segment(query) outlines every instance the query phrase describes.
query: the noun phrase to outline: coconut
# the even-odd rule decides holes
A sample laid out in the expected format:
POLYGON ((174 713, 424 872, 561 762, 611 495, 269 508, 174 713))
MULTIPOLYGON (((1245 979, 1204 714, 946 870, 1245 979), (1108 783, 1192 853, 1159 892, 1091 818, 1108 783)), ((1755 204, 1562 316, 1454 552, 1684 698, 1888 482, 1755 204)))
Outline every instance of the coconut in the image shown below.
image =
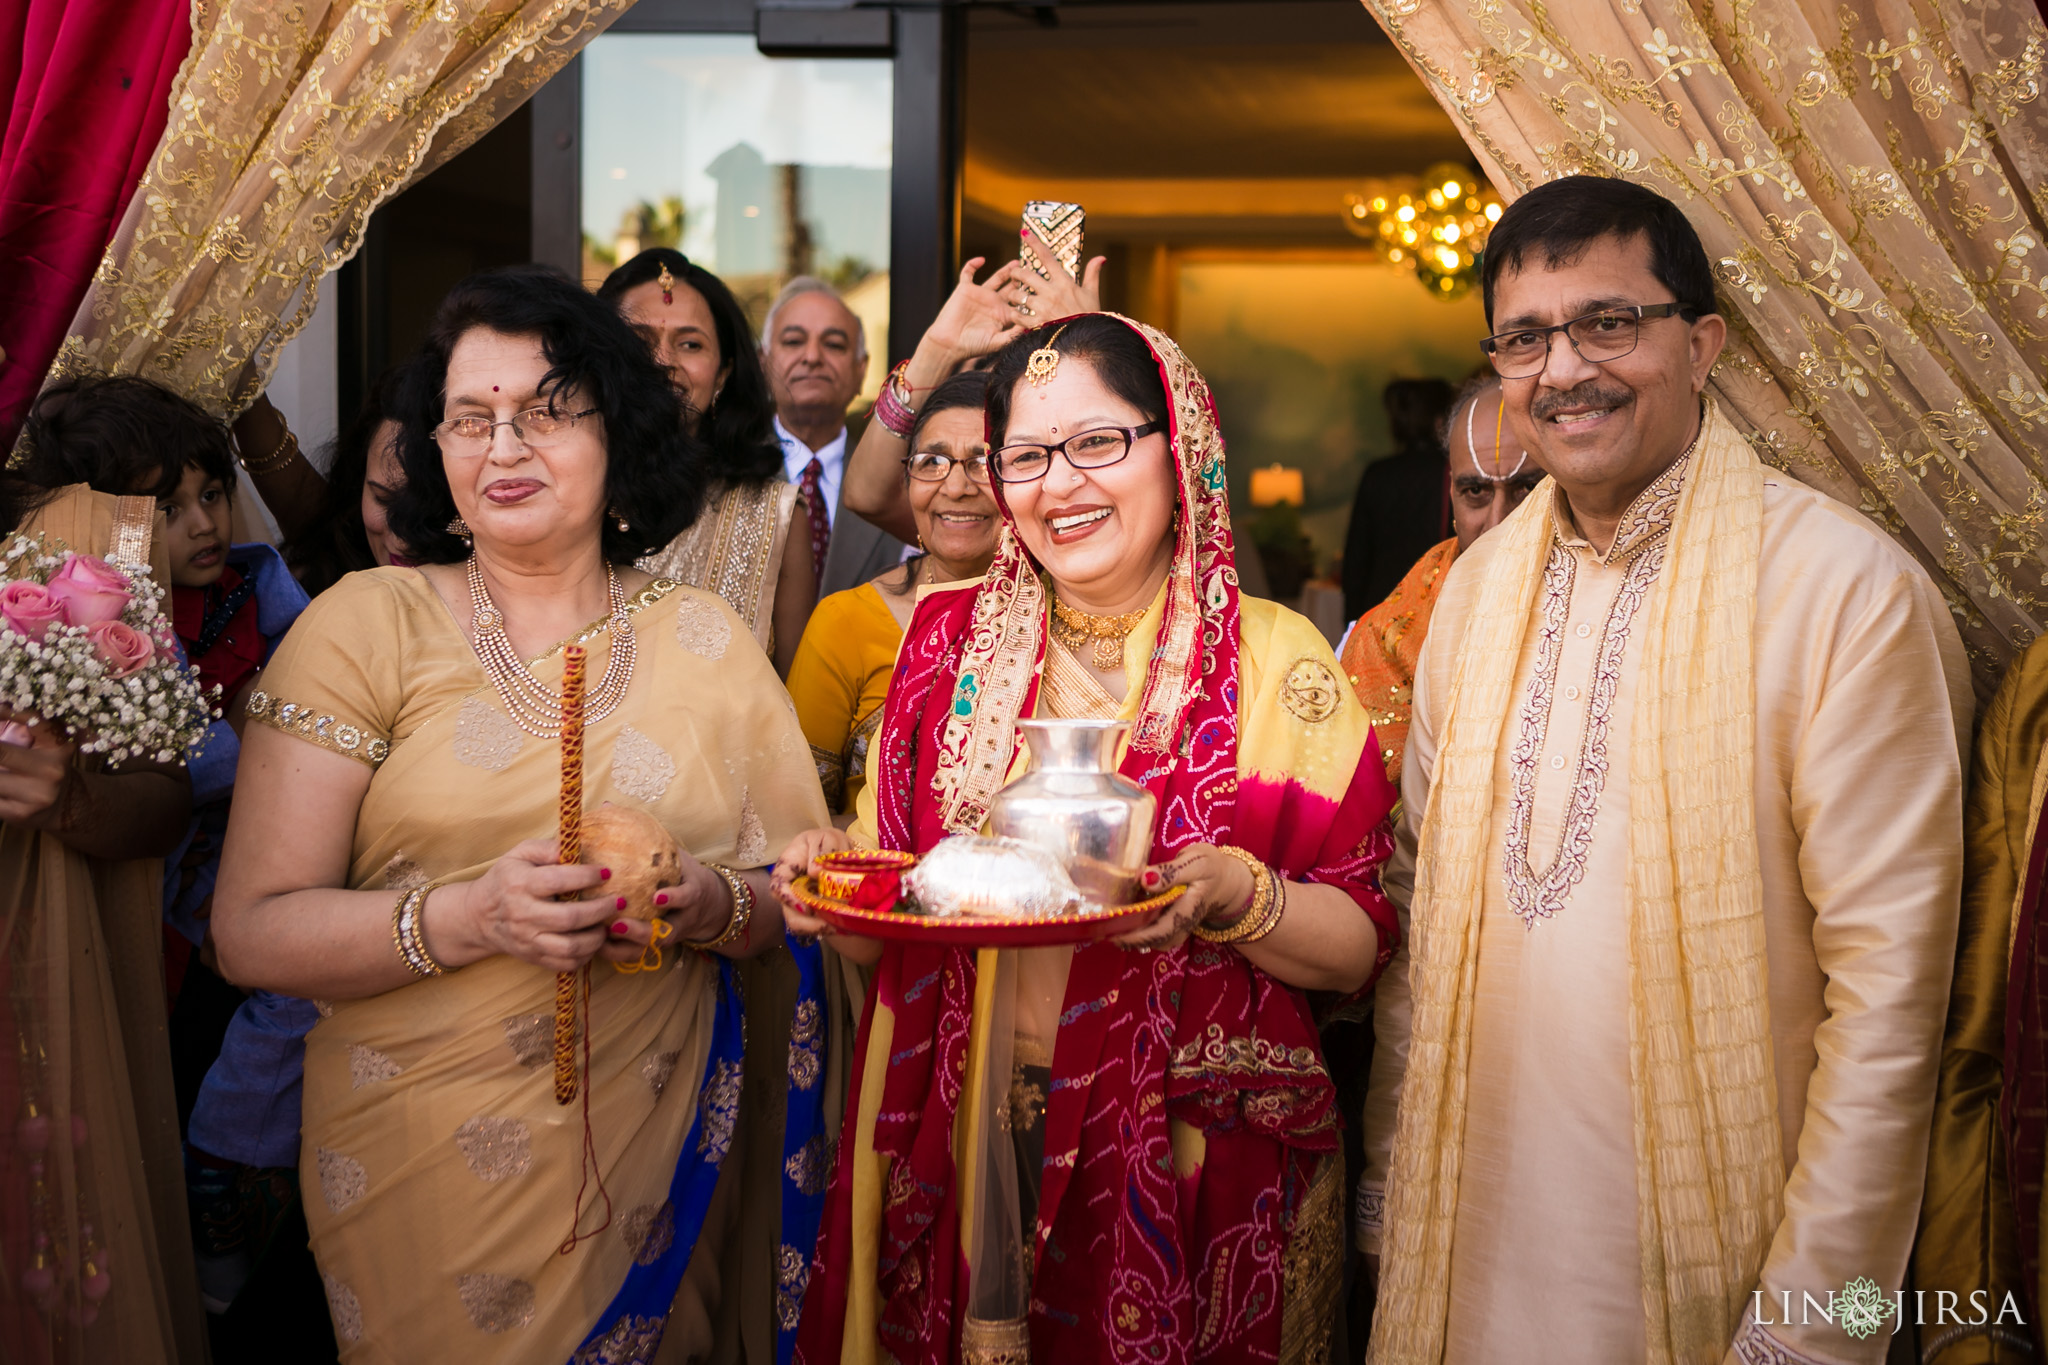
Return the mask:
POLYGON ((653 899, 658 888, 678 885, 681 873, 681 854, 677 844, 660 823, 646 811, 604 803, 583 817, 580 863, 610 868, 612 876, 590 895, 623 900, 619 916, 649 921, 659 914, 653 899))

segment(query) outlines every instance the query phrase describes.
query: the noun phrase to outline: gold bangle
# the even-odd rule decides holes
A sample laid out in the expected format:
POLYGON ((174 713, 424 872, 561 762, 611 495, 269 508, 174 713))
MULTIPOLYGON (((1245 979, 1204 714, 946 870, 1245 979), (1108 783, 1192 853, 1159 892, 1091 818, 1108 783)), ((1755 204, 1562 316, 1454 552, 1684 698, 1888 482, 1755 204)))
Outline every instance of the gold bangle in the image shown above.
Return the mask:
POLYGON ((715 951, 742 939, 749 927, 755 903, 754 892, 750 885, 733 869, 719 864, 706 864, 726 885, 733 901, 732 914, 723 932, 709 941, 684 941, 683 946, 700 951, 715 951))
POLYGON ((1280 923, 1286 908, 1287 882, 1274 870, 1271 874, 1274 895, 1264 920, 1258 924, 1245 927, 1235 942, 1240 946, 1258 941, 1269 935, 1280 923))
POLYGON ((418 902, 409 927, 409 942, 413 956, 426 968, 429 975, 436 976, 444 975, 446 970, 430 952, 424 940, 424 916, 427 903, 439 883, 430 882, 420 890, 418 902))
POLYGON ((402 961, 418 977, 441 976, 446 970, 431 954, 424 943, 423 916, 426 899, 437 884, 430 884, 405 891, 396 901, 393 918, 393 937, 402 961))
POLYGON ((241 457, 242 468, 253 476, 273 473, 287 466, 297 454, 297 442, 295 434, 286 426, 284 437, 273 451, 257 460, 241 457))
POLYGON ((1249 943, 1271 933, 1284 909, 1284 893, 1281 882, 1270 867, 1245 850, 1234 846, 1221 846, 1219 850, 1243 863, 1251 874, 1254 885, 1253 895, 1245 909, 1225 925, 1213 928, 1204 923, 1193 926, 1193 934, 1204 941, 1224 945, 1249 943))

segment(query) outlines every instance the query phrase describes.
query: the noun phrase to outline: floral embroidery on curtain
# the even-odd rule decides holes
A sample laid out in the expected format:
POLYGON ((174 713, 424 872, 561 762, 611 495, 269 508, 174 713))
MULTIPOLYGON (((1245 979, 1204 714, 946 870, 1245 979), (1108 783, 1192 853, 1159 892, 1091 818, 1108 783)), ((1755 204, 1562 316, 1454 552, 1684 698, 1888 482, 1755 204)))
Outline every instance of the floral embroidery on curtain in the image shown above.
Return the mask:
POLYGON ((1363 0, 1448 112, 1504 198, 1568 173, 1622 176, 1668 195, 1688 213, 1715 264, 1732 337, 1712 383, 1759 457, 1876 520, 1929 569, 1954 611, 1983 692, 2048 620, 2048 487, 2043 480, 2048 441, 2048 103, 2041 94, 2048 33, 2030 0, 1881 0, 1854 6, 1772 0, 1584 0, 1363 0))
POLYGON ((223 417, 238 414, 263 389, 280 349, 312 315, 321 278, 354 254, 373 209, 469 146, 525 100, 632 3, 616 0, 194 0, 192 50, 171 89, 170 120, 51 371, 51 379, 82 372, 139 374, 167 385, 223 417))

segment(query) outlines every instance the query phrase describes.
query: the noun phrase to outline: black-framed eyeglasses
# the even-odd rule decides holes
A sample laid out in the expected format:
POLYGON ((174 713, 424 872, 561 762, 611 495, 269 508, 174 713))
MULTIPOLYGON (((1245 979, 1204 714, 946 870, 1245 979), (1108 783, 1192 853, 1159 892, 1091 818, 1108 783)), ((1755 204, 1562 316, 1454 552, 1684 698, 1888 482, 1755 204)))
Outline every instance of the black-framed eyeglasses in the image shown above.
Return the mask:
POLYGON ((514 418, 495 422, 480 415, 470 415, 446 420, 432 428, 434 438, 452 453, 475 454, 489 448, 498 426, 510 426, 516 439, 534 450, 546 448, 568 433, 578 420, 600 412, 595 407, 574 413, 557 413, 544 406, 538 406, 519 413, 514 418))
POLYGON ((1478 343, 1502 378, 1528 378, 1541 372, 1547 363, 1554 334, 1564 333, 1580 357, 1590 363, 1608 363, 1630 354, 1638 343, 1641 322, 1675 315, 1690 323, 1698 318, 1698 310, 1682 302, 1607 307, 1554 326, 1520 329, 1487 336, 1478 343))
POLYGON ((972 482, 986 486, 991 479, 989 455, 984 449, 961 459, 938 451, 916 452, 902 457, 908 478, 922 482, 935 483, 944 482, 956 466, 961 467, 972 482))
POLYGON ((989 462, 994 477, 1005 484, 1018 484, 1038 480, 1050 470, 1054 455, 1063 455, 1075 470, 1091 470, 1112 465, 1126 458, 1135 441, 1165 429, 1163 420, 1154 420, 1135 427, 1103 427, 1081 432, 1061 442, 1049 445, 1025 444, 1005 446, 990 453, 989 462))

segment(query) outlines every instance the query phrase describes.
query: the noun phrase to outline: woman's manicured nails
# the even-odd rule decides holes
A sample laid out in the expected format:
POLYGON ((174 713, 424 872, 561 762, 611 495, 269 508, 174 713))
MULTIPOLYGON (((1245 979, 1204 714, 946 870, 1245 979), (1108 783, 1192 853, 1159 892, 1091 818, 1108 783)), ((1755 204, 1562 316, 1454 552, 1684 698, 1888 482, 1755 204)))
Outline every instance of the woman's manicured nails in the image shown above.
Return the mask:
POLYGON ((624 920, 614 921, 610 928, 611 934, 615 936, 623 936, 627 934, 629 930, 629 923, 624 920))

